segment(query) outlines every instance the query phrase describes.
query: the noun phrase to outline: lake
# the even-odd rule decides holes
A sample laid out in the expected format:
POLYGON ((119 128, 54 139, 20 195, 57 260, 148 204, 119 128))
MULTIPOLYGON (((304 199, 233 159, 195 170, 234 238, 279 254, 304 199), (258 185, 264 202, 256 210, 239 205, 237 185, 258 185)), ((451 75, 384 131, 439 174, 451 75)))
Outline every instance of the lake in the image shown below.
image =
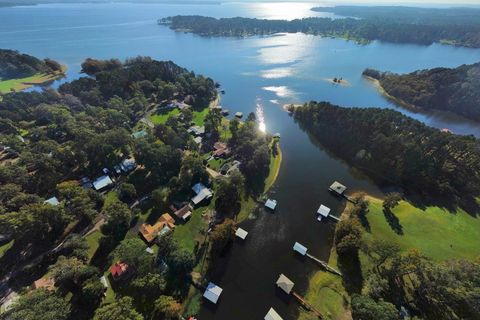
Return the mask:
POLYGON ((222 98, 221 104, 232 112, 241 111, 245 114, 261 109, 269 132, 279 132, 284 159, 279 177, 270 195, 279 201, 277 212, 271 214, 261 210, 241 225, 250 233, 245 243, 235 242, 228 256, 222 259, 214 271, 213 281, 224 289, 218 305, 214 307, 205 302, 198 319, 262 319, 270 307, 274 307, 284 319, 296 319, 298 304, 283 297, 275 288, 275 281, 280 273, 284 273, 295 282, 294 290, 301 294, 305 292, 309 275, 318 268, 311 262, 298 259, 291 248, 296 240, 305 245, 313 255, 327 261, 333 235, 334 221, 316 222, 315 213, 321 203, 332 208, 332 214, 339 214, 344 204, 326 191, 331 182, 339 180, 349 187, 349 191, 362 190, 375 194, 382 193, 373 183, 324 150, 294 123, 290 116, 282 109, 282 104, 324 99, 344 106, 393 108, 436 128, 448 128, 456 133, 480 135, 480 126, 476 123, 440 112, 411 112, 396 106, 381 96, 371 84, 362 78, 361 72, 368 67, 397 72, 405 72, 441 66, 450 67, 480 61, 480 50, 438 45, 425 46, 392 44, 376 42, 363 46, 340 39, 324 38, 300 34, 285 34, 269 37, 253 37, 244 39, 204 38, 192 34, 176 33, 156 23, 158 18, 179 14, 198 14, 219 17, 239 16, 290 19, 309 16, 333 16, 309 11, 312 3, 251 4, 232 3, 213 5, 126 4, 58 4, 5 8, 0 8, 0 47, 15 49, 40 57, 50 57, 68 66, 67 81, 78 78, 81 62, 86 58, 125 58, 140 55, 151 56, 157 59, 172 60, 182 66, 213 78, 219 82, 226 93, 222 98), (327 79, 341 77, 349 82, 348 86, 332 85, 327 79))

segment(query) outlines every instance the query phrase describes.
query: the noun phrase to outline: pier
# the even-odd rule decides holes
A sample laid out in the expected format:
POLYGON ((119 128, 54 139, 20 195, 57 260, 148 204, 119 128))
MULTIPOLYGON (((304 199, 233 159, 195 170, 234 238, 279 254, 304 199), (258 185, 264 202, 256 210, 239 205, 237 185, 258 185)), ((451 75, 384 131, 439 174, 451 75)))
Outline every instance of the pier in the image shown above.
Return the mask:
POLYGON ((313 305, 312 305, 297 293, 293 291, 291 294, 292 294, 292 296, 296 298, 302 306, 302 307, 311 312, 319 319, 323 319, 323 318, 320 312, 313 307, 313 305))
POLYGON ((322 266, 325 270, 330 272, 339 276, 342 276, 342 273, 334 268, 328 265, 326 262, 319 259, 310 254, 307 253, 306 256, 313 260, 322 266))

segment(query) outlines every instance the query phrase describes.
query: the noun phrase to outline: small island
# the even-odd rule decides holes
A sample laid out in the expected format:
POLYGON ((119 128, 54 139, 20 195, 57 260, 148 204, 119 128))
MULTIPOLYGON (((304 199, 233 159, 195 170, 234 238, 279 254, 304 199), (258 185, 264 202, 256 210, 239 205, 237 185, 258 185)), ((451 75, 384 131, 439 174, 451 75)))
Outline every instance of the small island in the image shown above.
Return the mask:
POLYGON ((364 77, 372 81, 385 96, 395 102, 405 107, 414 109, 416 108, 428 110, 433 109, 455 113, 464 117, 480 121, 480 63, 469 65, 463 65, 456 68, 437 68, 417 71, 407 74, 400 75, 389 72, 383 72, 371 69, 366 69, 363 73, 364 77))
POLYGON ((0 94, 3 94, 14 91, 20 91, 35 85, 41 85, 51 82, 64 76, 66 68, 55 61, 47 58, 43 60, 41 60, 35 57, 12 50, 0 49, 0 94))

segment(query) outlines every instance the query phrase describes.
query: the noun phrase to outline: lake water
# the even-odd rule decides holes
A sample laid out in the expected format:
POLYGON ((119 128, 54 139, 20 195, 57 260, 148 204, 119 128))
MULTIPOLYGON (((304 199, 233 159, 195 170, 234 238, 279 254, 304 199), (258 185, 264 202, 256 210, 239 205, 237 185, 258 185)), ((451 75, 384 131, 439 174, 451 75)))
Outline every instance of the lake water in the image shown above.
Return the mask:
POLYGON ((254 4, 229 3, 220 5, 84 4, 63 4, 0 8, 0 47, 15 49, 40 57, 50 57, 68 66, 67 81, 79 77, 80 64, 86 58, 122 58, 145 55, 164 60, 172 60, 180 65, 211 77, 220 82, 225 92, 221 104, 232 111, 253 112, 259 105, 263 110, 267 131, 281 133, 281 143, 284 159, 279 177, 271 193, 280 203, 274 215, 260 211, 254 218, 243 223, 242 227, 250 233, 245 243, 235 243, 228 257, 222 259, 215 271, 212 280, 224 289, 218 305, 214 308, 205 302, 198 319, 262 319, 270 307, 274 307, 284 319, 296 319, 298 304, 278 294, 274 284, 279 274, 284 273, 295 282, 295 290, 301 294, 305 292, 309 275, 317 269, 312 262, 299 260, 292 252, 293 243, 297 241, 307 246, 312 254, 327 261, 333 234, 334 222, 319 223, 315 219, 315 212, 321 203, 331 207, 334 214, 338 214, 344 204, 327 192, 327 188, 333 180, 340 180, 349 187, 349 191, 364 190, 374 194, 382 193, 375 185, 326 152, 305 134, 282 109, 282 104, 318 100, 327 100, 340 105, 351 106, 393 108, 437 128, 448 128, 457 133, 480 135, 480 125, 465 119, 437 112, 415 113, 397 107, 379 95, 375 88, 361 77, 361 72, 367 67, 396 72, 404 72, 440 66, 451 67, 480 61, 480 50, 434 45, 429 46, 399 45, 376 42, 363 46, 348 41, 297 34, 242 39, 204 38, 190 34, 176 33, 155 23, 158 18, 178 14, 198 14, 219 17, 240 16, 289 19, 322 15, 308 10, 319 3, 254 4), (349 86, 334 86, 325 79, 341 76, 349 82, 349 86))

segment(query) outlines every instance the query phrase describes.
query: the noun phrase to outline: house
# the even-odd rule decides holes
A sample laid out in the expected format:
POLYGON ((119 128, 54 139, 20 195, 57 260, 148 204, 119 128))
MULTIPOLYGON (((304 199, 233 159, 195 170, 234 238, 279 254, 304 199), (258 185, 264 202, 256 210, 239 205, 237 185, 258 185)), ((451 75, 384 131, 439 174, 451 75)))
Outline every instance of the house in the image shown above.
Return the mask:
POLYGON ((192 213, 193 208, 189 205, 191 204, 187 204, 180 208, 181 209, 176 210, 176 209, 172 204, 171 208, 174 212, 174 214, 177 218, 182 220, 184 221, 188 220, 192 213))
POLYGON ((222 167, 221 166, 220 172, 222 175, 226 175, 230 169, 230 165, 225 163, 222 167))
POLYGON ((148 133, 144 130, 140 130, 142 131, 138 131, 132 134, 132 137, 135 139, 137 139, 145 137, 147 134, 148 133))
POLYGON ((243 113, 241 112, 236 112, 235 115, 235 117, 240 118, 244 117, 243 116, 243 113))
POLYGON ((325 218, 329 216, 331 209, 327 207, 322 204, 317 211, 318 216, 317 220, 320 221, 325 217, 325 218))
POLYGON ((277 205, 277 201, 272 199, 267 199, 267 201, 265 203, 265 207, 273 211, 273 209, 274 211, 277 205))
POLYGON ((134 159, 132 158, 126 158, 128 159, 124 159, 119 165, 121 170, 125 172, 128 172, 134 170, 136 167, 136 163, 134 159))
POLYGON ((236 233, 235 231, 235 235, 239 238, 243 240, 245 240, 248 234, 248 232, 241 228, 237 228, 236 233))
POLYGON ((212 198, 213 194, 212 190, 206 187, 201 183, 196 183, 191 189, 195 192, 196 196, 191 199, 194 205, 197 205, 203 201, 212 198))
POLYGON ((195 126, 191 126, 187 131, 188 133, 192 134, 197 137, 199 136, 203 136, 205 133, 205 127, 203 126, 199 127, 201 126, 193 125, 195 126))
POLYGON ((93 183, 93 188, 97 191, 99 191, 113 184, 113 182, 107 174, 96 179, 93 183))
POLYGON ((294 283, 288 278, 283 274, 281 274, 278 279, 276 283, 277 286, 281 289, 288 294, 290 294, 294 286, 294 283))
POLYGON ((297 242, 296 241, 293 247, 293 250, 304 256, 306 255, 308 249, 304 246, 301 244, 297 242))
POLYGON ((336 181, 335 181, 329 188, 330 191, 336 193, 338 195, 344 195, 342 194, 346 191, 347 187, 336 181))
POLYGON ((193 139, 196 144, 201 144, 202 142, 202 137, 198 136, 199 137, 196 137, 193 139))
POLYGON ((268 312, 264 318, 264 320, 283 320, 277 312, 272 308, 270 308, 268 312))
POLYGON ((120 279, 125 278, 130 274, 130 269, 128 265, 128 264, 125 263, 120 261, 117 261, 115 264, 110 267, 110 272, 112 277, 115 281, 120 279))
POLYGON ((49 204, 53 206, 57 206, 59 205, 59 201, 55 196, 53 197, 52 197, 44 201, 44 204, 49 204))
POLYGON ((227 144, 223 142, 219 142, 219 141, 214 144, 212 156, 215 158, 227 158, 229 155, 230 157, 231 152, 230 148, 228 148, 227 144))
POLYGON ((175 224, 173 219, 167 212, 161 216, 153 226, 149 224, 144 223, 139 227, 139 232, 143 239, 150 245, 157 237, 162 235, 168 232, 174 228, 175 224))
POLYGON ((55 290, 55 281, 51 278, 44 278, 46 277, 36 280, 33 284, 33 288, 36 289, 43 288, 49 291, 51 291, 55 290))
POLYGON ((223 289, 211 282, 207 285, 206 291, 205 291, 203 296, 208 300, 216 304, 223 290, 223 289))

